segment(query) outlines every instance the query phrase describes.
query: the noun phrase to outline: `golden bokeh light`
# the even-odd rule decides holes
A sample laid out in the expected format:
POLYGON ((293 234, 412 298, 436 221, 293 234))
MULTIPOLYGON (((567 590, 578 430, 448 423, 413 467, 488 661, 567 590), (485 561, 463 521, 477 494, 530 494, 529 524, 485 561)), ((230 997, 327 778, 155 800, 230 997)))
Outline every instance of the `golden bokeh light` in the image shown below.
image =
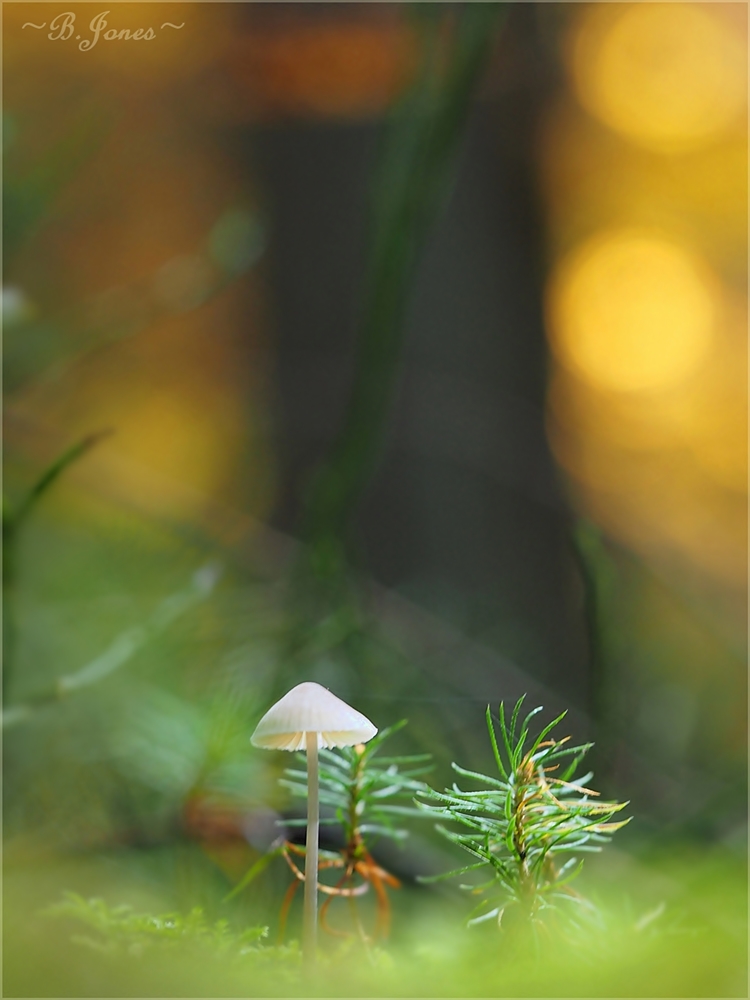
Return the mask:
POLYGON ((569 52, 578 97, 586 109, 609 127, 638 143, 661 152, 681 151, 701 145, 723 133, 742 117, 747 91, 747 63, 745 42, 736 24, 722 7, 691 3, 638 3, 629 5, 591 4, 577 25, 569 52))
POLYGON ((688 449, 698 469, 722 488, 743 496, 747 495, 748 479, 748 446, 747 321, 745 309, 738 309, 732 322, 723 325, 722 338, 709 363, 703 366, 686 388, 666 404, 663 423, 669 423, 688 449))
POLYGON ((678 219, 679 230, 711 260, 712 268, 738 287, 744 287, 747 270, 747 179, 748 173, 747 136, 737 129, 719 141, 678 157, 655 157, 654 153, 632 143, 624 143, 619 135, 602 127, 568 98, 556 102, 544 121, 540 136, 541 184, 547 207, 550 249, 556 256, 604 224, 670 231, 678 219))
POLYGON ((747 501, 740 492, 727 489, 698 464, 690 451, 676 440, 673 446, 647 452, 629 451, 593 434, 574 433, 553 418, 548 421, 549 439, 554 455, 568 474, 572 493, 591 518, 607 532, 644 556, 691 563, 712 576, 733 586, 743 586, 746 579, 747 525, 747 501))
POLYGON ((691 374, 707 355, 715 330, 718 308, 718 291, 709 269, 684 247, 650 232, 624 229, 604 232, 571 253, 554 271, 547 290, 547 321, 552 347, 561 362, 588 383, 613 391, 658 391, 677 384, 691 374))
POLYGON ((596 389, 574 378, 565 369, 558 367, 551 380, 547 400, 548 416, 552 435, 564 434, 576 438, 580 436, 595 438, 614 450, 647 453, 673 447, 676 442, 675 428, 671 422, 659 418, 662 399, 661 394, 614 394, 596 389))
POLYGON ((555 372, 548 396, 548 428, 563 463, 570 473, 594 486, 603 486, 612 473, 614 483, 627 462, 650 463, 653 455, 662 467, 666 456, 678 453, 693 466, 696 475, 711 479, 717 487, 745 495, 747 491, 747 395, 741 350, 725 350, 709 366, 703 366, 687 386, 677 392, 642 396, 633 394, 615 395, 593 391, 562 371, 555 372), (588 462, 595 454, 596 462, 588 462))
POLYGON ((550 255, 554 263, 546 298, 548 332, 555 361, 548 396, 547 425, 552 450, 567 475, 575 500, 604 530, 649 561, 670 566, 679 575, 702 574, 739 595, 746 583, 747 408, 746 273, 747 259, 746 6, 734 4, 617 4, 571 7, 568 51, 570 90, 551 106, 541 134, 542 183, 548 214, 550 255))

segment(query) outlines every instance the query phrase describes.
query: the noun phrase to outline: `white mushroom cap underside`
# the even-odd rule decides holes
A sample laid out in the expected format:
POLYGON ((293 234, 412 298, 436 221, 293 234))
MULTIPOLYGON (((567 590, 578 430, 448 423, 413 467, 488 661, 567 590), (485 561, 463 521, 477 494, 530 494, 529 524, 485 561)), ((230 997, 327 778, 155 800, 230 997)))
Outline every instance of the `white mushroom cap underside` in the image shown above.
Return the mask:
POLYGON ((366 742, 376 735, 377 729, 366 717, 352 708, 325 688, 315 682, 304 682, 291 690, 283 697, 262 717, 251 739, 252 744, 261 748, 293 751, 306 749, 306 732, 317 733, 318 748, 342 747, 366 742))

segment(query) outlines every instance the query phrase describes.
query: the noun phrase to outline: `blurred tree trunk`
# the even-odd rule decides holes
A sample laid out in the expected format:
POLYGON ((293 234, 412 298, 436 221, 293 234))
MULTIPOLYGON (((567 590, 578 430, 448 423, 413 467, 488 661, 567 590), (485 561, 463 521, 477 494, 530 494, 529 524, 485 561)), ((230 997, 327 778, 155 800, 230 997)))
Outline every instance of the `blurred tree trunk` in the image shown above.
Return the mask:
MULTIPOLYGON (((417 270, 406 313, 407 337, 400 356, 397 391, 387 417, 387 441, 379 464, 373 469, 354 523, 361 565, 379 581, 395 588, 511 658, 537 679, 553 685, 579 706, 586 702, 585 639, 576 602, 576 572, 568 542, 568 514, 559 490, 544 431, 546 352, 542 319, 541 228, 534 184, 534 123, 546 80, 534 17, 514 7, 508 37, 495 51, 486 91, 473 105, 463 140, 455 189, 431 234, 417 270), (509 68, 504 61, 507 53, 516 53, 509 68)), ((277 327, 278 447, 282 485, 274 523, 285 531, 297 531, 312 472, 340 438, 355 369, 357 320, 364 287, 367 190, 379 126, 371 124, 317 121, 267 127, 255 133, 253 155, 259 159, 272 204, 271 281, 277 327)))

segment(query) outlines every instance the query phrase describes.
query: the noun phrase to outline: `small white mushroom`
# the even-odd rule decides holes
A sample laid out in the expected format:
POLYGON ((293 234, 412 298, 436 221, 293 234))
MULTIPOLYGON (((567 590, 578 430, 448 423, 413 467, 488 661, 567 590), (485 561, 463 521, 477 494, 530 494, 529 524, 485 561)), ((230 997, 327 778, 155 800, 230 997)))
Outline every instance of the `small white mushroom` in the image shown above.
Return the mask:
POLYGON ((318 748, 342 747, 365 743, 376 735, 377 729, 369 720, 319 684, 312 682, 305 682, 296 686, 271 707, 258 724, 251 738, 252 745, 260 748, 292 751, 307 750, 308 796, 303 933, 303 957, 308 964, 315 963, 317 926, 318 841, 319 819, 318 772, 318 748))

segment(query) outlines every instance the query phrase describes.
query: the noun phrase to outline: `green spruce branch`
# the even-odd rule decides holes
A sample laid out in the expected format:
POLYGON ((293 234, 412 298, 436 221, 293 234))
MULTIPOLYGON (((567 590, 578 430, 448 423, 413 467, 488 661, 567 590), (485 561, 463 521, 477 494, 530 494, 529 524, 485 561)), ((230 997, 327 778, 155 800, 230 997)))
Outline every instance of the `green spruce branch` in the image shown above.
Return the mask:
MULTIPOLYGON (((318 889, 327 897, 320 911, 321 928, 337 936, 348 936, 353 933, 366 943, 388 934, 390 920, 390 906, 386 888, 399 888, 401 882, 373 858, 371 851, 380 836, 402 842, 409 834, 402 824, 405 819, 422 818, 423 812, 414 805, 414 797, 428 789, 420 777, 431 769, 429 754, 402 756, 376 756, 385 742, 406 724, 405 719, 381 732, 366 744, 334 750, 320 749, 319 754, 319 802, 328 814, 321 817, 320 826, 337 826, 341 831, 345 845, 338 851, 320 850, 319 871, 335 874, 335 882, 318 882, 318 889), (328 907, 336 897, 350 901, 353 932, 333 929, 328 922, 328 907), (372 935, 367 933, 357 914, 356 900, 372 888, 377 898, 377 917, 372 935)), ((279 934, 283 935, 289 909, 296 890, 305 877, 295 858, 305 858, 305 847, 281 839, 252 866, 226 899, 232 898, 245 889, 277 858, 284 858, 294 877, 281 907, 279 934)), ((294 797, 307 798, 307 771, 288 768, 280 782, 294 797)), ((286 820, 286 826, 304 826, 307 820, 286 820)), ((300 761, 305 761, 304 754, 298 754, 300 761)))
POLYGON ((428 788, 420 793, 420 809, 442 822, 437 827, 440 833, 474 858, 470 865, 424 880, 433 881, 481 871, 491 876, 485 883, 462 887, 484 897, 469 918, 474 922, 496 918, 504 929, 542 924, 547 917, 560 915, 571 904, 584 908, 591 905, 569 886, 583 866, 582 854, 601 850, 615 832, 630 821, 614 819, 627 804, 600 800, 598 792, 588 787, 592 772, 576 777, 577 769, 592 744, 570 745, 568 737, 557 739, 550 735, 567 713, 562 713, 531 739, 529 726, 542 707, 533 709, 521 721, 522 697, 516 704, 508 722, 503 702, 496 722, 487 706, 487 725, 498 773, 493 777, 452 765, 457 774, 480 787, 468 791, 456 784, 441 793, 428 788))

